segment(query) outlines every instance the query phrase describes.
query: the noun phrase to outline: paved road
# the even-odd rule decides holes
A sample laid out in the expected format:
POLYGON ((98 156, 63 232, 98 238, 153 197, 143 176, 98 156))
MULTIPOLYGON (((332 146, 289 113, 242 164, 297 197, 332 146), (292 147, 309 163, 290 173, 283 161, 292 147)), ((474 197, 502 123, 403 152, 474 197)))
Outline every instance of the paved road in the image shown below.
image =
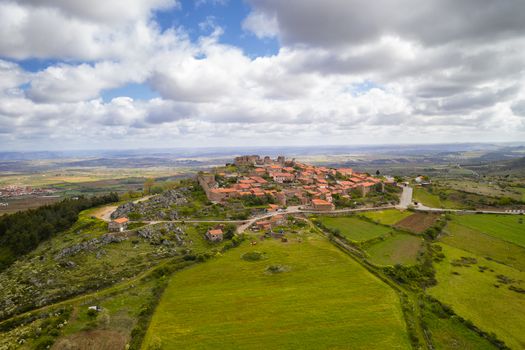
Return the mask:
POLYGON ((413 204, 412 203, 413 190, 412 187, 406 186, 404 186, 399 205, 397 207, 400 209, 407 209, 409 205, 413 204))

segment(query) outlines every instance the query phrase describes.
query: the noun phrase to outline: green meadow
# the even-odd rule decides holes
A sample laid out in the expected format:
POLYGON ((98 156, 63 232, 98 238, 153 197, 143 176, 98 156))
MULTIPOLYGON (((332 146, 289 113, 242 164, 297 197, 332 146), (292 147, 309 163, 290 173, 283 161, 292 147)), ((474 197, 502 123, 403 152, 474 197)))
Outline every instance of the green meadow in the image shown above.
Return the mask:
POLYGON ((421 203, 426 206, 436 208, 463 209, 465 206, 458 202, 446 199, 447 200, 442 200, 438 195, 430 193, 425 189, 421 187, 415 187, 413 193, 413 197, 414 201, 421 203))
POLYGON ((523 216, 517 215, 505 215, 483 214, 477 214, 475 215, 457 215, 453 216, 453 222, 457 223, 463 226, 503 240, 525 247, 525 220, 523 216))
POLYGON ((422 248, 423 240, 422 238, 407 234, 397 233, 396 234, 381 240, 367 248, 366 250, 370 257, 369 260, 376 265, 415 264, 417 261, 417 257, 422 248))
POLYGON ((374 221, 384 225, 390 225, 390 226, 394 225, 398 222, 412 214, 412 212, 408 211, 402 211, 394 209, 387 209, 389 210, 365 212, 361 215, 374 221))
POLYGON ((334 217, 322 216, 317 219, 327 228, 339 230, 344 237, 351 241, 362 242, 382 236, 392 231, 390 228, 363 220, 355 216, 344 216, 334 217))
POLYGON ((519 271, 513 268, 486 259, 480 256, 441 243, 446 258, 442 261, 435 264, 436 270, 437 285, 429 289, 429 294, 433 296, 445 304, 450 305, 457 314, 466 319, 471 321, 482 330, 494 333, 512 349, 520 349, 525 348, 525 334, 522 329, 525 321, 525 294, 509 289, 509 287, 524 288, 525 273, 519 271), (470 263, 459 263, 466 259, 477 259, 470 263))
POLYGON ((254 246, 247 242, 221 256, 173 275, 150 324, 143 348, 184 349, 332 349, 350 348, 355 349, 410 349, 405 324, 397 294, 385 284, 372 275, 351 258, 332 245, 323 237, 311 234, 290 237, 287 243, 271 239, 259 242, 254 246), (252 253, 250 259, 246 259, 246 253, 252 253))
POLYGON ((515 244, 494 237, 480 232, 480 231, 461 225, 454 221, 448 223, 445 230, 446 235, 441 238, 441 241, 451 246, 485 257, 489 257, 495 261, 515 268, 521 271, 525 271, 525 248, 515 244))

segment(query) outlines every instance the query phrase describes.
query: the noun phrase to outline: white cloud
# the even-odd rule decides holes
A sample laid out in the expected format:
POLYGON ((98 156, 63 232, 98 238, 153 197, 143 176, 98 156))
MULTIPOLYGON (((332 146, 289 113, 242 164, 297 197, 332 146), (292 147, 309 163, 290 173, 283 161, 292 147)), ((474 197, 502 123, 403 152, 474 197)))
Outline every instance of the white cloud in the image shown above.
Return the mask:
POLYGON ((503 4, 483 0, 492 12, 483 8, 479 15, 492 30, 480 29, 480 19, 460 23, 475 2, 432 1, 424 4, 402 0, 414 10, 409 13, 392 9, 389 1, 381 0, 382 8, 364 1, 328 0, 323 7, 316 1, 251 0, 254 9, 241 25, 259 38, 278 37, 282 45, 276 55, 250 58, 240 48, 221 43, 222 30, 214 20, 204 25, 213 32, 191 41, 181 28, 161 32, 151 15, 154 10, 177 5, 172 1, 138 1, 125 9, 127 2, 115 1, 111 13, 64 0, 6 2, 0 0, 0 55, 7 58, 0 61, 0 148, 60 147, 126 147, 149 146, 275 144, 323 144, 397 142, 435 142, 451 140, 458 141, 497 141, 525 139, 524 99, 525 39, 516 18, 520 16, 521 3, 503 4), (100 91, 121 87, 130 83, 146 84, 161 97, 144 100, 123 96, 104 102, 100 91), (59 62, 38 73, 27 72, 9 60, 26 57, 58 58, 59 62), (417 27, 433 11, 443 19, 433 33, 417 27), (509 4, 513 4, 516 13, 509 14, 509 4), (449 27, 459 32, 452 39, 449 27), (508 23, 499 19, 508 15, 508 23))
POLYGON ((271 38, 277 36, 279 32, 277 20, 275 16, 270 15, 263 12, 254 11, 249 14, 247 18, 243 21, 242 25, 243 29, 247 30, 255 34, 259 38, 271 38))

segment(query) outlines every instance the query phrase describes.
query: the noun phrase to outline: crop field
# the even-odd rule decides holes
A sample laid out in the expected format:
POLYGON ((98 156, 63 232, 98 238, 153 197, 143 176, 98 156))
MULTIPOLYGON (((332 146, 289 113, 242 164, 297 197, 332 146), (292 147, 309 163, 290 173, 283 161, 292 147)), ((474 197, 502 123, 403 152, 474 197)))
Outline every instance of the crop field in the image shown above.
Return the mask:
POLYGON ((375 349, 406 349, 410 348, 400 304, 396 293, 321 236, 301 234, 297 236, 290 236, 287 243, 271 239, 259 242, 254 246, 247 242, 215 259, 179 272, 173 275, 150 324, 143 348, 184 349, 321 349, 332 348, 375 349))
POLYGON ((410 211, 402 211, 394 209, 387 209, 389 210, 365 212, 362 216, 372 219, 372 220, 381 224, 386 225, 392 226, 393 225, 412 214, 410 211))
POLYGON ((522 329, 525 321, 525 295, 518 290, 524 288, 525 273, 504 265, 486 259, 463 250, 451 247, 445 244, 441 244, 446 258, 442 261, 435 264, 436 270, 437 286, 430 288, 429 293, 442 302, 452 307, 457 314, 471 321, 482 330, 494 333, 509 346, 514 349, 520 349, 525 347, 525 334, 522 329))
POLYGON ((423 233, 427 229, 434 225, 439 218, 439 214, 428 214, 419 212, 411 215, 405 218, 398 222, 395 226, 399 228, 404 229, 416 233, 423 233))
POLYGON ((23 196, 25 197, 9 198, 4 198, 0 199, 0 202, 9 204, 6 206, 0 206, 0 215, 12 213, 25 210, 30 209, 36 208, 41 206, 55 203, 63 199, 59 197, 30 196, 23 196))
POLYGON ((524 216, 512 215, 475 214, 477 215, 457 215, 453 216, 453 221, 463 226, 512 243, 525 247, 525 220, 524 216))
POLYGON ((355 216, 345 216, 335 217, 321 216, 317 218, 323 225, 331 229, 339 230, 343 236, 352 241, 361 242, 376 238, 386 234, 392 231, 390 228, 363 220, 362 220, 355 216))
POLYGON ((441 241, 449 245, 472 253, 484 257, 489 257, 495 261, 515 268, 521 271, 525 271, 525 248, 480 232, 480 231, 466 227, 453 221, 448 223, 445 229, 446 235, 441 238, 441 241))
POLYGON ((406 264, 408 265, 415 264, 418 255, 422 248, 423 240, 422 238, 413 236, 408 234, 397 233, 392 236, 378 242, 365 249, 370 256, 369 260, 376 265, 385 265, 406 264))

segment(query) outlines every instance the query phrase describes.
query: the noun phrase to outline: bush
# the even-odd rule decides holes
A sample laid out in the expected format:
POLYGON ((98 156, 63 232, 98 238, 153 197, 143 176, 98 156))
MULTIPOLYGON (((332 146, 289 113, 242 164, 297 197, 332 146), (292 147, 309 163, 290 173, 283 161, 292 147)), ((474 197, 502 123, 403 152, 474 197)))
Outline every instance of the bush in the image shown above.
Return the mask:
POLYGON ((248 261, 256 261, 260 260, 264 258, 264 253, 257 251, 251 251, 253 252, 248 252, 242 255, 242 259, 248 261))
POLYGON ((35 347, 33 347, 37 350, 44 350, 50 348, 54 343, 54 337, 50 336, 43 336, 35 343, 35 347))

